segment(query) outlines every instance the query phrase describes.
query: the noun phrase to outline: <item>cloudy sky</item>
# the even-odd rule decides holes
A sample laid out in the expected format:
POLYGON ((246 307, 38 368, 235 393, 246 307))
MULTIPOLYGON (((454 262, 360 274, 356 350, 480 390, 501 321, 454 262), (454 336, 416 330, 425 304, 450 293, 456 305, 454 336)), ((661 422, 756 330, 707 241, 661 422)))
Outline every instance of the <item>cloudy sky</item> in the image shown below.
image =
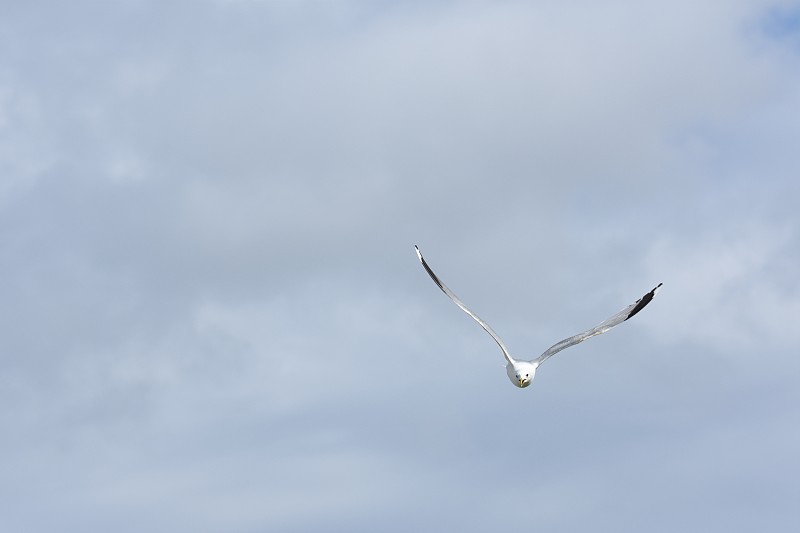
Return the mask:
POLYGON ((4 530, 19 532, 587 531, 652 532, 790 531, 800 522, 800 357, 798 266, 800 262, 800 3, 780 0, 678 1, 394 2, 362 1, 11 2, 0 6, 0 510, 4 530), (500 352, 488 336, 439 292, 415 259, 415 243, 448 285, 494 327, 517 357, 534 358, 552 343, 598 323, 662 281, 665 287, 651 306, 618 329, 560 354, 541 368, 532 387, 520 390, 508 383, 500 352))

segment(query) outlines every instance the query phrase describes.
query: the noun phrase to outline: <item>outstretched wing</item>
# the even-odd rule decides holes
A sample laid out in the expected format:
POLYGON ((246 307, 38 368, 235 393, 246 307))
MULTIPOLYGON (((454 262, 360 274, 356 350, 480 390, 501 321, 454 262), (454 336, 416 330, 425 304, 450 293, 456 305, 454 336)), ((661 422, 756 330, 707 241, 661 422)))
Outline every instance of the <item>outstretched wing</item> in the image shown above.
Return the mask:
POLYGON ((485 331, 489 333, 501 349, 505 358, 509 363, 513 364, 514 362, 503 342, 490 326, 473 312, 448 288, 444 284, 432 270, 427 263, 421 254, 418 247, 415 245, 416 252, 421 263, 425 270, 440 289, 455 303, 465 312, 475 320, 485 331))
POLYGON ((538 366, 553 355, 567 348, 584 341, 594 336, 604 333, 632 317, 650 303, 662 285, 660 282, 656 287, 635 302, 593 328, 586 331, 565 339, 553 345, 537 358, 531 362, 538 366))

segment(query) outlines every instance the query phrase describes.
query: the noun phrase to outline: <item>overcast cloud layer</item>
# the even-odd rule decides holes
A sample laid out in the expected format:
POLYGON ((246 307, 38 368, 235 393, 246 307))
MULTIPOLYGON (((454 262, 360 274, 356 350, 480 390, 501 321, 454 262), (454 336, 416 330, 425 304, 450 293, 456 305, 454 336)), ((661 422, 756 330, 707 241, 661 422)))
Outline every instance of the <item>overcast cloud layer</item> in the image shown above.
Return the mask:
POLYGON ((788 1, 290 2, 275 1, 129 2, 6 2, 0 9, 0 479, 2 529, 15 532, 504 531, 732 532, 794 530, 800 522, 800 387, 798 266, 800 262, 800 3, 788 1), (533 358, 553 343, 595 324, 663 281, 665 287, 651 306, 618 329, 558 355, 541 368, 532 388, 512 388, 493 340, 440 293, 418 264, 412 245, 418 244, 444 281, 497 330, 516 357, 533 358))

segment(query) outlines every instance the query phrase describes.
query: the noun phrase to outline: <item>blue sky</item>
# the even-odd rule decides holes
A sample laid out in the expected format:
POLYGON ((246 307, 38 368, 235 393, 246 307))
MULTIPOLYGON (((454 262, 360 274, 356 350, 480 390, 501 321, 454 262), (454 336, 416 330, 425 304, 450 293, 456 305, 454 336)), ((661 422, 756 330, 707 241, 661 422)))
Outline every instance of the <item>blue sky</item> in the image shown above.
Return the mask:
POLYGON ((232 0, 219 2, 9 3, 0 8, 0 325, 0 515, 10 531, 347 531, 514 530, 714 531, 791 530, 800 520, 798 406, 799 218, 800 58, 796 1, 670 2, 293 2, 232 0), (510 386, 493 340, 439 292, 415 259, 416 243, 445 282, 498 331, 515 356, 532 359, 554 342, 592 326, 663 281, 658 299, 631 322, 550 359, 527 390, 510 386))

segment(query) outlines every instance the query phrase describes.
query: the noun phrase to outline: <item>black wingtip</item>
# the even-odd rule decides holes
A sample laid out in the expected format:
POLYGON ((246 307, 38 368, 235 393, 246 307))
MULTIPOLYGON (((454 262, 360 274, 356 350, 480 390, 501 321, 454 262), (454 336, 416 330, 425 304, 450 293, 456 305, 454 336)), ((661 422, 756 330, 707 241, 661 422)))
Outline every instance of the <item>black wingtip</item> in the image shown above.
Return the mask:
POLYGON ((639 300, 637 302, 635 306, 624 320, 628 320, 639 312, 650 303, 655 296, 659 289, 663 285, 660 283, 645 295, 639 300))
POLYGON ((421 263, 425 270, 436 284, 443 292, 447 293, 442 283, 438 277, 433 271, 427 263, 423 257, 417 246, 415 245, 416 252, 421 263))

